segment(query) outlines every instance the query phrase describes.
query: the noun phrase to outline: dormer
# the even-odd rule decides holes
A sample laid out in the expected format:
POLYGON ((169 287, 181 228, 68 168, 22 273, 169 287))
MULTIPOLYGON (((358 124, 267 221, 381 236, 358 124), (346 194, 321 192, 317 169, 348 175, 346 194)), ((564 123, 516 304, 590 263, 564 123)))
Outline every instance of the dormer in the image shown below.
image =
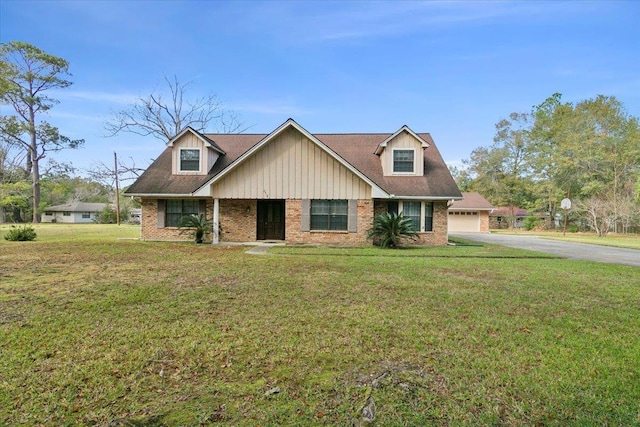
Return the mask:
POLYGON ((424 176, 424 150, 429 147, 429 144, 405 125, 396 132, 379 144, 375 152, 380 158, 384 176, 424 176))
POLYGON ((213 166, 219 157, 225 153, 215 142, 190 127, 187 127, 167 143, 167 146, 172 148, 172 174, 179 175, 206 175, 213 166))

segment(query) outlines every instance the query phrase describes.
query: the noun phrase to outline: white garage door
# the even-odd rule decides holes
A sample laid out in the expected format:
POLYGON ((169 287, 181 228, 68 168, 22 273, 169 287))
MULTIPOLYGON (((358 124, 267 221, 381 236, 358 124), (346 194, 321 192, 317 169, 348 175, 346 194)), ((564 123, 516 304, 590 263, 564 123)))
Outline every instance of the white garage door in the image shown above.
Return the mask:
POLYGON ((477 211, 461 212, 451 212, 450 210, 448 217, 448 228, 449 232, 480 232, 480 217, 477 211))

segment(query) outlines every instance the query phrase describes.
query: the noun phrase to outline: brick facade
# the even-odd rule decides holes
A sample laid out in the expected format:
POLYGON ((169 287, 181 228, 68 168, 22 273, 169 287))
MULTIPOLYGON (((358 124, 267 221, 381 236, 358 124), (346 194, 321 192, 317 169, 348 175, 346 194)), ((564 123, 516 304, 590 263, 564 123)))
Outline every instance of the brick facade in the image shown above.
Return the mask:
POLYGON ((489 212, 487 211, 480 211, 480 232, 489 232, 489 212))
POLYGON ((257 206, 257 200, 239 199, 222 199, 219 203, 219 218, 221 231, 220 236, 220 242, 248 242, 256 240, 257 206))
POLYGON ((373 217, 373 201, 369 200, 361 199, 357 201, 357 223, 356 232, 338 231, 313 231, 305 232, 301 231, 302 219, 302 201, 299 199, 290 199, 285 202, 286 219, 285 228, 285 238, 287 242, 298 244, 333 244, 356 245, 363 245, 370 244, 366 238, 367 231, 371 225, 373 217))
MULTIPOLYGON (((374 214, 386 213, 386 202, 361 199, 357 201, 357 223, 356 232, 338 231, 301 231, 302 221, 302 201, 298 199, 287 199, 285 203, 285 241, 294 244, 322 244, 367 245, 372 244, 366 237, 367 231, 371 226, 374 214)), ((222 199, 219 203, 220 242, 249 242, 256 241, 257 201, 244 199, 222 199)), ((142 198, 141 236, 142 240, 187 241, 191 239, 189 233, 174 227, 157 228, 157 199, 142 198)), ((435 231, 419 233, 419 240, 414 244, 429 245, 447 245, 447 208, 446 201, 434 201, 433 226, 435 231)), ((206 213, 208 219, 213 217, 213 199, 208 199, 206 205, 206 213)), ((212 242, 210 233, 206 238, 205 242, 212 242)))
MULTIPOLYGON (((158 228, 157 223, 158 211, 157 207, 158 199, 151 199, 143 198, 141 201, 142 206, 141 225, 141 240, 147 240, 170 241, 187 241, 193 239, 188 231, 184 229, 179 229, 176 227, 168 227, 158 228)), ((206 205, 206 218, 212 218, 213 208, 213 199, 208 199, 206 205)), ((211 233, 205 237, 205 242, 211 242, 211 233)))
MULTIPOLYGON (((448 210, 447 201, 433 201, 433 231, 419 233, 418 240, 410 243, 411 244, 435 246, 443 246, 447 244, 448 238, 448 233, 447 229, 448 225, 448 210)), ((383 214, 387 212, 387 201, 377 200, 375 202, 374 209, 375 215, 383 214)))

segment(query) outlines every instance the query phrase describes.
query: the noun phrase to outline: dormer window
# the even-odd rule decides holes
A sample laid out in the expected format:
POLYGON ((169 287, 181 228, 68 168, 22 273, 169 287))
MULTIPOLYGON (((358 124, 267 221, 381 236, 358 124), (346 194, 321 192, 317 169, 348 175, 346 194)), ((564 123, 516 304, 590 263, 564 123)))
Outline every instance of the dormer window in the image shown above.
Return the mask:
POLYGON ((180 149, 180 171, 200 171, 200 149, 180 149))
POLYGON ((393 149, 393 173, 414 173, 414 159, 415 151, 412 149, 393 149))

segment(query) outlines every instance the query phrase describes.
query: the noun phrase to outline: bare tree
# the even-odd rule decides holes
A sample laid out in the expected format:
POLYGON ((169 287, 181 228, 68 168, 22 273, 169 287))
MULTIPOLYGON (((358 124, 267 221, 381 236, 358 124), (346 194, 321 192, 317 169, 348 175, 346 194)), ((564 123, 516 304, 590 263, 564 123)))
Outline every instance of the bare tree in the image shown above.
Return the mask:
POLYGON ((579 202, 578 207, 584 214, 587 223, 592 230, 600 237, 605 237, 609 232, 616 221, 616 213, 614 204, 610 197, 601 197, 595 196, 579 202))
POLYGON ((108 137, 113 137, 123 132, 127 132, 142 136, 151 136, 165 142, 171 139, 188 125, 197 131, 202 132, 206 131, 208 127, 213 126, 217 132, 228 133, 234 133, 240 131, 242 126, 234 112, 225 109, 215 94, 210 93, 206 96, 193 99, 188 99, 188 90, 192 82, 181 83, 175 75, 171 80, 165 76, 164 80, 168 84, 169 96, 166 100, 161 93, 152 93, 146 98, 140 98, 126 110, 118 112, 108 121, 104 125, 108 137))

